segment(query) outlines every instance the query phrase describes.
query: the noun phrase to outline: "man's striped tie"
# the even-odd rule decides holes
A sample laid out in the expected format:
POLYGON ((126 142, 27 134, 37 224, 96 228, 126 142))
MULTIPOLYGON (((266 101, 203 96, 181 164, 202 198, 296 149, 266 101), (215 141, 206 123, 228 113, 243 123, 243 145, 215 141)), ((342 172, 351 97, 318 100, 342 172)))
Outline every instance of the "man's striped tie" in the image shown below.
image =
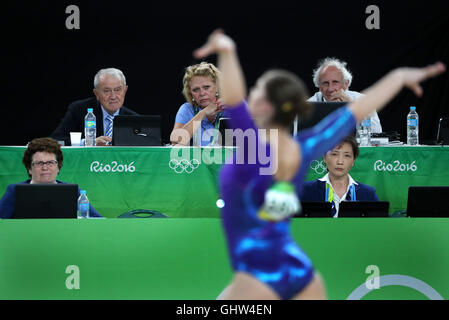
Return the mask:
POLYGON ((107 121, 107 125, 106 136, 107 136, 111 138, 112 138, 113 122, 114 116, 110 115, 107 115, 106 119, 107 119, 108 123, 107 121))

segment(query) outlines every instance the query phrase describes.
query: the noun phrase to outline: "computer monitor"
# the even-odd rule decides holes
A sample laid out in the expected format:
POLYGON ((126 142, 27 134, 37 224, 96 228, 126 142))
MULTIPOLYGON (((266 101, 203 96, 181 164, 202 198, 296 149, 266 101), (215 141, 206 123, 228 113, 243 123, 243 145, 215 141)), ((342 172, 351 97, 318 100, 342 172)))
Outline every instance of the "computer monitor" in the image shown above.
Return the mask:
POLYGON ((117 146, 162 146, 161 133, 161 115, 118 115, 114 117, 113 124, 113 132, 112 145, 117 146))
POLYGON ((221 141, 218 142, 220 142, 222 146, 236 146, 236 140, 234 136, 233 138, 232 131, 230 131, 232 128, 230 124, 230 118, 227 118, 223 117, 219 119, 219 130, 221 137, 221 141))
POLYGON ((441 118, 439 121, 437 136, 437 143, 440 143, 444 145, 449 145, 449 117, 445 118, 441 118))
POLYGON ((338 217, 344 218, 347 217, 388 217, 389 202, 385 201, 342 201, 339 205, 338 217))
POLYGON ((78 188, 78 184, 17 184, 15 187, 16 198, 15 211, 12 216, 12 218, 19 219, 43 219, 47 218, 51 219, 60 218, 77 218, 77 210, 78 188))
POLYGON ((310 102, 313 106, 312 113, 307 117, 303 119, 298 119, 298 130, 303 130, 312 127, 318 123, 328 115, 339 108, 348 104, 348 102, 310 102))
POLYGON ((294 218, 331 218, 332 216, 332 204, 329 202, 315 202, 301 201, 302 211, 294 216, 294 218))
POLYGON ((449 217, 449 208, 446 202, 449 197, 449 186, 410 186, 408 190, 407 212, 407 216, 412 217, 449 217))
MULTIPOLYGON (((231 119, 232 118, 223 117, 219 119, 219 131, 221 135, 221 145, 224 146, 236 146, 237 139, 234 135, 233 128, 230 123, 231 119)), ((256 121, 255 118, 251 118, 255 126, 256 121)))

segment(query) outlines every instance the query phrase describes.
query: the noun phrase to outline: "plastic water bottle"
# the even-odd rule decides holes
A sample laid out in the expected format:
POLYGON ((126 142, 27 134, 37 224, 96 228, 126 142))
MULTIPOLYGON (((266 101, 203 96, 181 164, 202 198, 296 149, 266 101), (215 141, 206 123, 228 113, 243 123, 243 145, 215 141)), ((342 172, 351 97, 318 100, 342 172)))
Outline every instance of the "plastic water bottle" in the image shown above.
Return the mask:
POLYGON ((78 219, 87 218, 89 218, 89 202, 88 198, 86 194, 86 190, 81 190, 80 193, 77 204, 77 215, 78 219))
POLYGON ((360 146, 371 146, 371 119, 368 117, 361 122, 358 132, 359 137, 360 141, 360 146))
POLYGON ((93 110, 92 108, 88 108, 88 112, 86 116, 85 117, 85 146, 95 146, 96 144, 96 118, 94 114, 93 115, 93 110))
POLYGON ((419 118, 415 106, 410 106, 410 111, 407 116, 407 145, 418 145, 419 143, 419 118))

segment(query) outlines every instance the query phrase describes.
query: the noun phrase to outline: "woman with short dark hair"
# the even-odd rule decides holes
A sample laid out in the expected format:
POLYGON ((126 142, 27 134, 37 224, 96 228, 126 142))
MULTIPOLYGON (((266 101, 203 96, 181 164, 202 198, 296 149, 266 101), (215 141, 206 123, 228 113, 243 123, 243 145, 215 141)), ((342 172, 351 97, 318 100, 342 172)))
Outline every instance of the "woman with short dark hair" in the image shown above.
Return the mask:
MULTIPOLYGON (((63 164, 63 154, 60 146, 57 141, 51 138, 36 138, 29 143, 23 157, 22 161, 30 178, 30 179, 19 183, 22 184, 61 184, 65 182, 57 181, 56 178, 63 164)), ((15 186, 18 184, 12 184, 7 187, 5 194, 0 200, 0 218, 6 219, 13 217, 15 210, 15 186)), ((102 217, 94 208, 90 205, 90 217, 102 217)), ((80 193, 80 188, 78 191, 78 197, 80 193)))

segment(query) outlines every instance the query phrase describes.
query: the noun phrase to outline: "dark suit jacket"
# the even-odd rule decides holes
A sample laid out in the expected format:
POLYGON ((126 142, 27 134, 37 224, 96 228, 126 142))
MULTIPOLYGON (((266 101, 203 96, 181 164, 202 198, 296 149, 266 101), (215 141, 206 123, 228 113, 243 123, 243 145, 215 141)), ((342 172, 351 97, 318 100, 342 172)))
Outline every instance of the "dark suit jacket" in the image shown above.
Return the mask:
MULTIPOLYGON (((325 201, 325 196, 326 182, 318 180, 308 181, 303 184, 303 188, 300 195, 300 200, 305 201, 319 201, 317 202, 325 201)), ((379 201, 376 191, 374 187, 357 182, 358 183, 355 187, 356 199, 358 201, 379 201)))
MULTIPOLYGON (((70 146, 70 132, 82 132, 82 139, 84 139, 84 119, 87 113, 87 108, 93 108, 93 112, 96 117, 97 123, 96 132, 97 137, 104 135, 103 120, 103 116, 100 103, 96 100, 95 96, 90 98, 76 101, 70 104, 64 117, 51 135, 51 137, 59 141, 63 140, 66 146, 70 146)), ((139 115, 132 110, 122 106, 119 112, 120 115, 139 115)))

